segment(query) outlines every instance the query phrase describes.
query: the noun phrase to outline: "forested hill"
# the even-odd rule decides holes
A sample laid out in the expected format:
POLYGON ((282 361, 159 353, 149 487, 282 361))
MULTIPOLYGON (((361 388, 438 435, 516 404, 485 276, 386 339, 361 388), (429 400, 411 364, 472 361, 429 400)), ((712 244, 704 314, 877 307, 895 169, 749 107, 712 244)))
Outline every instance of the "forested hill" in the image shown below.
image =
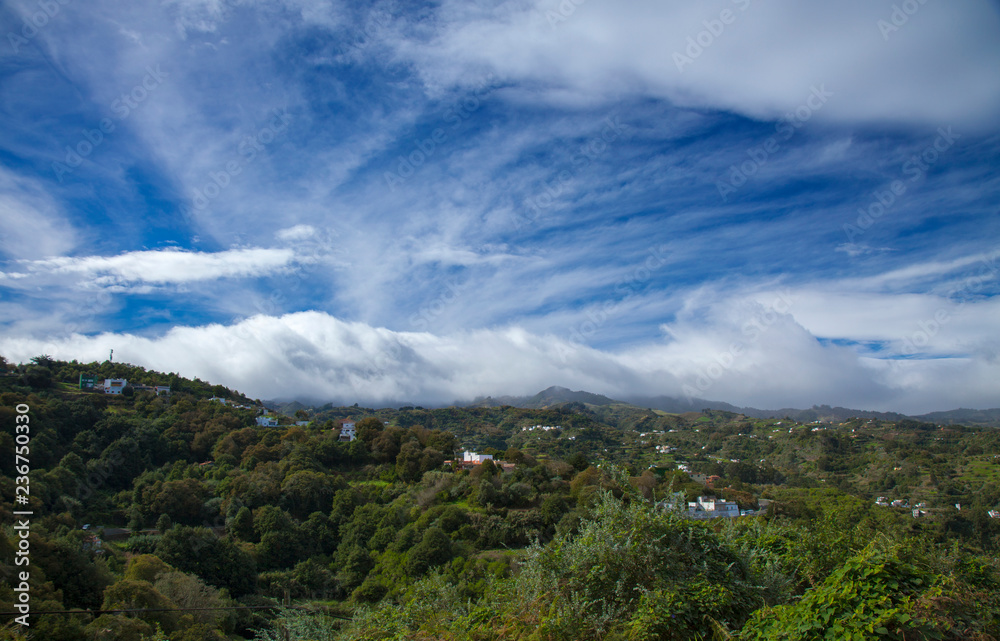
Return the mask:
POLYGON ((27 545, 30 562, 31 627, 9 624, 0 639, 198 641, 304 639, 689 639, 713 636, 736 639, 889 638, 1000 638, 1000 517, 1000 431, 978 427, 861 418, 831 423, 800 422, 715 410, 674 414, 580 395, 539 408, 496 406, 438 408, 287 407, 269 415, 278 426, 258 426, 264 405, 225 387, 119 363, 70 363, 41 356, 17 367, 0 360, 0 416, 2 511, 0 611, 13 612, 19 599, 16 557, 27 545), (727 500, 754 514, 732 519, 692 520, 681 509, 701 495, 727 500), (121 395, 80 388, 81 377, 128 379, 121 395), (22 442, 19 415, 30 418, 27 475, 12 452, 22 442), (13 511, 33 512, 27 544, 21 543, 13 511), (467 467, 452 462, 468 449, 497 460, 467 467), (14 507, 15 486, 30 484, 28 504, 14 507), (357 439, 341 440, 343 422, 355 422, 357 439))

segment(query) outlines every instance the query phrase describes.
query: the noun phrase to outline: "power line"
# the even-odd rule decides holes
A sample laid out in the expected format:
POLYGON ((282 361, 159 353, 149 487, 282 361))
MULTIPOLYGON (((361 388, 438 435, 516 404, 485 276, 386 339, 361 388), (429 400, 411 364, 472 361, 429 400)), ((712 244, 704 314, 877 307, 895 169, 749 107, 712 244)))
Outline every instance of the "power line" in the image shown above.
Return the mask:
MULTIPOLYGON (((280 609, 300 610, 310 612, 319 612, 315 609, 302 606, 291 606, 269 605, 267 606, 239 606, 217 607, 185 608, 164 608, 92 610, 33 611, 28 614, 33 615, 66 614, 87 614, 91 615, 125 613, 172 612, 200 611, 235 610, 280 609)), ((327 612, 323 612, 328 616, 351 621, 352 617, 327 612)), ((19 612, 0 612, 0 616, 14 616, 24 614, 19 612)))

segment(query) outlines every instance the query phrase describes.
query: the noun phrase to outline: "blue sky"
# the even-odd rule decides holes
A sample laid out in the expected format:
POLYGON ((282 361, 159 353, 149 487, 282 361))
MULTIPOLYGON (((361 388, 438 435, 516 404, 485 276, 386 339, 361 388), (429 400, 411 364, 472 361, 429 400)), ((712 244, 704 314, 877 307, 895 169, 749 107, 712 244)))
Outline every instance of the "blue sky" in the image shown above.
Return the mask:
POLYGON ((743 0, 611 3, 604 0, 388 2, 193 0, 137 2, 11 0, 0 7, 0 314, 0 353, 19 361, 44 352, 62 358, 117 359, 218 382, 262 398, 443 403, 485 395, 526 394, 554 384, 608 394, 694 396, 762 407, 832 404, 910 412, 1000 405, 1000 173, 1000 9, 995 2, 845 0, 837 3, 743 0))

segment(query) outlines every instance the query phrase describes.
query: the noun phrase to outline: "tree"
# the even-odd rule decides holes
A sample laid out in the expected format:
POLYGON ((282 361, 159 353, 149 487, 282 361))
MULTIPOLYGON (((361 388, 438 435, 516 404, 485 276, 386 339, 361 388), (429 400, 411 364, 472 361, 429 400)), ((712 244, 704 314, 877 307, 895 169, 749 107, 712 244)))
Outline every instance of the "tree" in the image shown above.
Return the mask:
POLYGON ((168 631, 176 630, 179 619, 179 613, 175 611, 168 611, 176 609, 176 605, 154 588, 152 584, 146 581, 127 579, 122 579, 105 590, 102 609, 108 610, 115 609, 135 609, 168 610, 163 611, 139 613, 139 617, 152 625, 158 623, 168 631))
POLYGON ((57 363, 50 355, 46 354, 41 354, 30 359, 31 362, 42 367, 50 368, 57 363))
POLYGON ((259 539, 255 535, 253 524, 253 515, 248 507, 242 506, 227 527, 230 534, 243 540, 252 542, 259 539))
POLYGON ((357 435, 359 439, 369 445, 383 430, 384 426, 382 421, 376 417, 366 417, 357 422, 355 426, 357 435))
POLYGON ((202 513, 202 506, 205 500, 207 491, 203 484, 197 479, 189 478, 169 481, 154 486, 149 499, 149 509, 152 514, 165 513, 169 515, 173 521, 186 524, 194 524, 201 521, 202 513))
POLYGON ((406 571, 411 576, 421 576, 429 569, 445 563, 452 558, 452 543, 450 537, 439 527, 430 527, 425 532, 420 542, 407 552, 406 571))
POLYGON ((196 574, 214 586, 228 588, 233 596, 240 596, 252 592, 256 581, 256 565, 252 557, 227 538, 220 539, 209 529, 202 527, 174 526, 161 537, 155 548, 156 555, 179 570, 196 574))
POLYGON ((281 486, 282 499, 288 510, 299 519, 303 519, 313 512, 325 509, 333 497, 334 489, 334 483, 330 476, 311 470, 302 470, 289 475, 284 480, 281 486))
MULTIPOLYGON (((155 589, 179 608, 213 608, 227 606, 227 601, 219 590, 206 584, 196 576, 172 570, 159 575, 153 584, 155 589)), ((222 617, 219 611, 199 610, 190 613, 196 623, 211 624, 214 628, 222 617)))
POLYGON ((143 554, 132 558, 129 561, 124 574, 124 578, 132 580, 143 581, 153 584, 159 575, 175 570, 169 565, 156 556, 151 554, 143 554))
POLYGON ((51 387, 53 382, 53 376, 51 370, 47 367, 36 365, 30 365, 24 370, 23 379, 25 384, 32 388, 43 389, 51 387))
POLYGON ((581 452, 578 451, 571 456, 566 462, 573 466, 578 472, 581 472, 589 467, 589 463, 586 456, 581 452))
POLYGON ((421 461, 422 449, 418 441, 408 441, 402 446, 396 459, 396 471, 400 478, 408 482, 419 480, 421 473, 421 461))
POLYGON ((253 525, 255 532, 260 538, 269 533, 287 534, 292 531, 294 525, 288 513, 281 509, 275 506, 267 505, 255 511, 253 525))

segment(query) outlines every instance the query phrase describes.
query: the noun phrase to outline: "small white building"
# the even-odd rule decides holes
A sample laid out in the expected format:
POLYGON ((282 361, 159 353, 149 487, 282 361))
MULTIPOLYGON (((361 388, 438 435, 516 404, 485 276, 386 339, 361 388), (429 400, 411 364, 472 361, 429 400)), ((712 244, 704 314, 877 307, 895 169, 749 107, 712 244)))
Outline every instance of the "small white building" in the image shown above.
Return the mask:
POLYGON ((113 394, 120 395, 122 391, 127 385, 127 379, 105 379, 104 384, 104 392, 107 394, 113 394))
POLYGON ((719 517, 734 518, 740 516, 740 511, 737 503, 732 501, 728 501, 711 497, 700 496, 696 501, 688 503, 688 507, 687 516, 694 518, 714 518, 719 517))
POLYGON ((356 434, 355 423, 351 421, 345 421, 342 425, 338 441, 345 442, 350 442, 356 440, 357 436, 356 434))
POLYGON ((463 452, 463 463, 475 465, 481 464, 487 460, 493 460, 493 455, 479 454, 468 451, 463 452))
POLYGON ((272 416, 268 415, 263 415, 256 418, 257 425, 263 427, 274 427, 278 426, 278 422, 277 417, 272 416))

